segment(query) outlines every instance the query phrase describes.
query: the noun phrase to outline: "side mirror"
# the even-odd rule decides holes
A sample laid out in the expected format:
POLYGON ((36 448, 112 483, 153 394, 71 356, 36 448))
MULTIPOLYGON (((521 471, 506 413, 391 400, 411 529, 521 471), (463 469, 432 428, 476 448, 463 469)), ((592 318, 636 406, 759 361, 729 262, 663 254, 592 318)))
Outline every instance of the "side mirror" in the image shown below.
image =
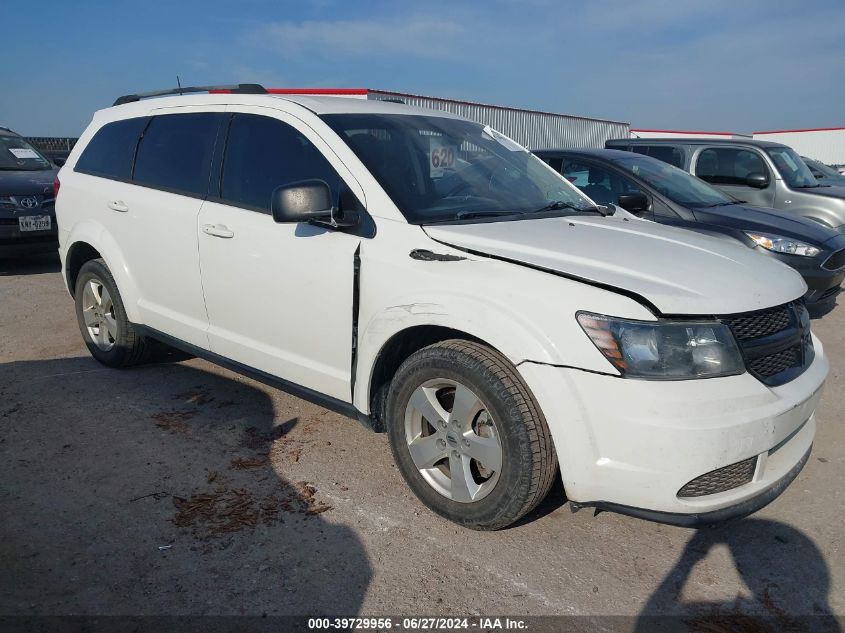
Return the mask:
POLYGON ((757 172, 752 172, 747 175, 746 180, 746 185, 750 187, 761 189, 766 188, 769 183, 769 179, 765 174, 757 172))
POLYGON ((278 223, 293 223, 308 222, 317 220, 327 222, 331 220, 333 208, 330 187, 322 180, 306 180, 287 184, 276 188, 272 193, 271 210, 274 221, 278 223))
POLYGON ((66 158, 65 158, 58 157, 53 159, 53 162, 55 165, 60 167, 65 165, 66 161, 66 158))
POLYGON ((620 195, 617 202, 620 207, 632 213, 641 213, 647 211, 649 203, 646 195, 642 193, 630 193, 620 195))

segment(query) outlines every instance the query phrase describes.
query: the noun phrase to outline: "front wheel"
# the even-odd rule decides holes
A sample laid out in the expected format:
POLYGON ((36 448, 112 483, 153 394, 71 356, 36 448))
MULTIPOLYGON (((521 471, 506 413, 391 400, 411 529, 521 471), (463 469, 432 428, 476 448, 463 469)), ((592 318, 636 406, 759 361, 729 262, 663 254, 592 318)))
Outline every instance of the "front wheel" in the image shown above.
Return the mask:
POLYGON ((402 364, 392 382, 387 407, 388 433, 396 463, 411 489, 430 509, 455 522, 474 529, 493 530, 509 526, 539 504, 549 491, 557 470, 556 454, 546 422, 516 369, 502 356, 488 347, 472 341, 450 340, 429 346, 413 354, 402 364))

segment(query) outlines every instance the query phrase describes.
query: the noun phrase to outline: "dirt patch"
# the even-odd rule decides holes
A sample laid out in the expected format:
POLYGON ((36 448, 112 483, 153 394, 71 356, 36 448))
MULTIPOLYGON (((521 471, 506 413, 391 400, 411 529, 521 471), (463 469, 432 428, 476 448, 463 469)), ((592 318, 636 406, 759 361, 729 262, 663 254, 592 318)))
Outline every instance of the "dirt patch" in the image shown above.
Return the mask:
POLYGON ((239 470, 244 470, 258 468, 265 465, 268 460, 267 454, 250 459, 238 458, 232 461, 230 465, 230 469, 239 470))
POLYGON ((331 506, 317 500, 315 486, 303 481, 292 485, 292 489, 280 489, 262 497, 257 497, 247 489, 228 489, 221 487, 212 492, 196 494, 186 498, 174 496, 173 503, 176 511, 172 521, 175 525, 188 531, 199 540, 213 539, 246 529, 254 529, 260 522, 269 527, 283 521, 281 512, 311 516, 331 510, 331 506))
POLYGON ((156 426, 172 433, 185 433, 189 431, 188 421, 197 415, 198 411, 194 410, 177 410, 173 410, 161 411, 150 416, 156 421, 156 426))
POLYGON ((215 400, 215 397, 211 395, 211 392, 201 386, 195 386, 185 392, 175 395, 173 399, 181 400, 187 404, 204 405, 209 403, 215 400))

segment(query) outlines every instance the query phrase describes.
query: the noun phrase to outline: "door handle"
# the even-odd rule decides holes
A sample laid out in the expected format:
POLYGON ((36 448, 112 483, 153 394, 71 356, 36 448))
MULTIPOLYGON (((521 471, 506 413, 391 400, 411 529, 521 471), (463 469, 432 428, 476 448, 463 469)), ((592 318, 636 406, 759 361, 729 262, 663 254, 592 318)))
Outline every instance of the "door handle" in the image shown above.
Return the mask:
POLYGON ((119 212, 129 212, 129 207, 121 200, 114 200, 108 202, 108 207, 113 210, 119 212))
POLYGON ((234 232, 224 225, 220 224, 215 225, 209 224, 205 224, 201 227, 204 234, 222 238, 230 238, 234 237, 234 232))

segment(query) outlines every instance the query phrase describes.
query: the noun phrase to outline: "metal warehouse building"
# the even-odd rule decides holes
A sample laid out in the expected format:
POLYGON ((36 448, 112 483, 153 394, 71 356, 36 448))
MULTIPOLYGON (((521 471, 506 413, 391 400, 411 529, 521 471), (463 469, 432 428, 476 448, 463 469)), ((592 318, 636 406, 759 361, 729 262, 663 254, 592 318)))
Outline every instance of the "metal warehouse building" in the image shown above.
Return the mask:
POLYGON ((845 164, 845 127, 830 128, 802 129, 794 130, 762 131, 753 133, 753 138, 780 143, 790 146, 800 154, 827 164, 833 164, 840 165, 845 164))
POLYGON ((532 149, 569 148, 602 148, 606 140, 617 138, 627 138, 631 129, 628 123, 615 121, 463 101, 398 92, 361 88, 325 89, 267 88, 269 93, 280 94, 335 95, 377 100, 397 100, 416 107, 443 110, 494 128, 523 145, 532 149))

